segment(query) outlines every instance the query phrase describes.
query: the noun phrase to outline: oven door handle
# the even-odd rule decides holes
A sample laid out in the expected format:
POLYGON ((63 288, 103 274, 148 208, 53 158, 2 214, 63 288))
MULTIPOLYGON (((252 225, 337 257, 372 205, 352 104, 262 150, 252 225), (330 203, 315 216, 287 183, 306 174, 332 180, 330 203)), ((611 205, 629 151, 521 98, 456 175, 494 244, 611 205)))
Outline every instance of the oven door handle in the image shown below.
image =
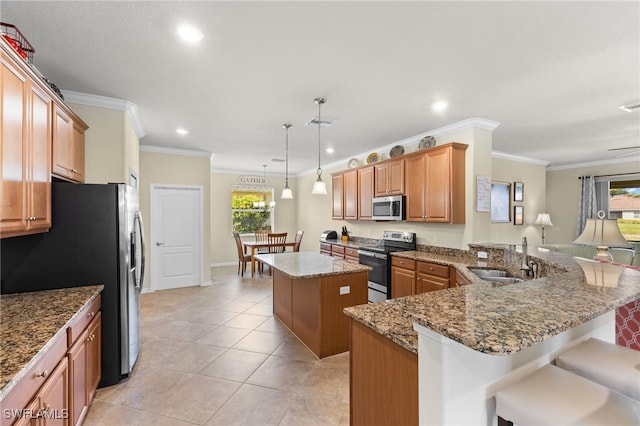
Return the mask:
POLYGON ((374 258, 383 259, 387 259, 387 255, 383 254, 374 253, 360 250, 359 249, 358 254, 374 258))

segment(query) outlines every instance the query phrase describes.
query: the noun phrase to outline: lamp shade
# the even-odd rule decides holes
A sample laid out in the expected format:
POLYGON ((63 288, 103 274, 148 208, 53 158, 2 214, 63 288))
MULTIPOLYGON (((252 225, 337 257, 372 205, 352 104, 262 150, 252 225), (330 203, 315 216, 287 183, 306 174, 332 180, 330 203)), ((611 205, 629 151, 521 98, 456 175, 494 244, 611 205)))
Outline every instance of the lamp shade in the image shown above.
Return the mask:
POLYGON ((550 219, 550 215, 547 213, 539 213, 537 216, 535 223, 536 225, 547 226, 553 226, 553 225, 550 219))
POLYGON ((625 247, 628 248, 632 247, 620 232, 616 219, 588 219, 581 235, 572 243, 593 246, 625 247))
POLYGON ((281 199, 293 199, 293 195, 292 190, 288 187, 284 187, 281 193, 281 199))
POLYGON ((315 195, 327 195, 327 191, 326 184, 322 181, 320 177, 318 177, 318 178, 315 183, 314 182, 313 188, 311 193, 315 195))

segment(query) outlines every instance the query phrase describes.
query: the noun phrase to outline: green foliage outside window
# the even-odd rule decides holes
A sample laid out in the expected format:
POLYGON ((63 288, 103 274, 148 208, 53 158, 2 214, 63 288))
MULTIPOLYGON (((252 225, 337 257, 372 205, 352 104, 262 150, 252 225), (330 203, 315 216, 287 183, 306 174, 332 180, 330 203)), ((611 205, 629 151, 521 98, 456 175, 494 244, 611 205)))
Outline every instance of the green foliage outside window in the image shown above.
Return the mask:
MULTIPOLYGON (((261 229, 271 229, 271 212, 267 210, 254 208, 254 202, 265 201, 265 194, 270 197, 269 193, 252 192, 232 191, 232 216, 233 230, 241 234, 246 233, 251 233, 261 229)), ((266 204, 269 205, 268 198, 266 204)))

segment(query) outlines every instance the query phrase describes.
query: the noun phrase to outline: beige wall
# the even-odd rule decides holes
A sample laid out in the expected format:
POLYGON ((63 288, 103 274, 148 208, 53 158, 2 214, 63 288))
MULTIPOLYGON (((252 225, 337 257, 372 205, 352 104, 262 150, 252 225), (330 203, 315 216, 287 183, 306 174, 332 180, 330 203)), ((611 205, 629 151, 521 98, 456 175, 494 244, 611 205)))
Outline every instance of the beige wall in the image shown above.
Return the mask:
POLYGON ((577 221, 579 185, 578 176, 591 175, 597 176, 630 173, 638 173, 640 169, 640 162, 636 161, 609 165, 596 165, 564 170, 549 171, 547 175, 546 188, 546 203, 547 209, 550 214, 553 227, 545 229, 546 243, 570 243, 577 237, 576 233, 577 221))
MULTIPOLYGON (((213 266, 229 264, 237 262, 237 253, 235 243, 232 234, 232 223, 230 206, 232 185, 243 185, 238 182, 239 174, 215 173, 211 173, 211 215, 210 219, 211 229, 211 262, 213 266)), ((274 232, 287 232, 292 240, 298 229, 298 225, 296 212, 299 198, 295 179, 289 178, 289 185, 294 194, 294 200, 282 200, 280 195, 285 183, 284 177, 268 176, 266 186, 274 188, 274 199, 276 203, 274 232)))
POLYGON ((138 155, 139 145, 138 138, 129 120, 125 111, 78 104, 70 104, 71 108, 88 124, 89 128, 85 135, 85 183, 129 182, 129 169, 139 174, 139 159, 138 155))
POLYGON ((211 278, 210 267, 211 228, 209 218, 211 214, 210 209, 210 157, 168 154, 140 151, 140 205, 145 227, 144 231, 147 241, 146 253, 147 265, 144 288, 149 289, 152 264, 150 254, 150 193, 151 184, 199 185, 203 188, 203 201, 202 260, 202 284, 208 284, 211 278))

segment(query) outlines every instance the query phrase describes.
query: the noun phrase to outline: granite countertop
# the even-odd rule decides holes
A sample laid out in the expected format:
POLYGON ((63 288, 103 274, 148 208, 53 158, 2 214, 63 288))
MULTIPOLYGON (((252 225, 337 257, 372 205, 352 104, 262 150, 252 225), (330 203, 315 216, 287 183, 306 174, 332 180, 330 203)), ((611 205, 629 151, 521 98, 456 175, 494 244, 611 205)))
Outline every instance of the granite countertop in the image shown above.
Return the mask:
POLYGON ((24 293, 0 295, 0 400, 4 398, 13 387, 42 356, 49 348, 62 334, 66 335, 66 328, 81 310, 98 296, 105 286, 98 285, 24 293))
POLYGON ((274 254, 265 254, 255 255, 257 259, 278 270, 290 277, 296 279, 336 275, 361 272, 368 272, 371 268, 367 266, 338 259, 315 252, 303 252, 289 252, 274 254))
POLYGON ((513 284, 492 283, 482 280, 468 270, 470 266, 509 268, 504 265, 472 259, 467 252, 458 250, 455 254, 437 254, 425 252, 399 252, 392 255, 417 260, 427 261, 453 266, 473 283, 468 285, 365 305, 361 305, 344 309, 346 314, 395 342, 413 353, 417 353, 417 334, 413 329, 414 322, 471 348, 487 354, 501 355, 513 353, 588 321, 640 297, 640 272, 630 269, 612 265, 597 265, 605 268, 610 280, 605 287, 589 284, 578 260, 564 254, 541 251, 534 248, 529 250, 531 258, 544 264, 546 277, 513 284))

